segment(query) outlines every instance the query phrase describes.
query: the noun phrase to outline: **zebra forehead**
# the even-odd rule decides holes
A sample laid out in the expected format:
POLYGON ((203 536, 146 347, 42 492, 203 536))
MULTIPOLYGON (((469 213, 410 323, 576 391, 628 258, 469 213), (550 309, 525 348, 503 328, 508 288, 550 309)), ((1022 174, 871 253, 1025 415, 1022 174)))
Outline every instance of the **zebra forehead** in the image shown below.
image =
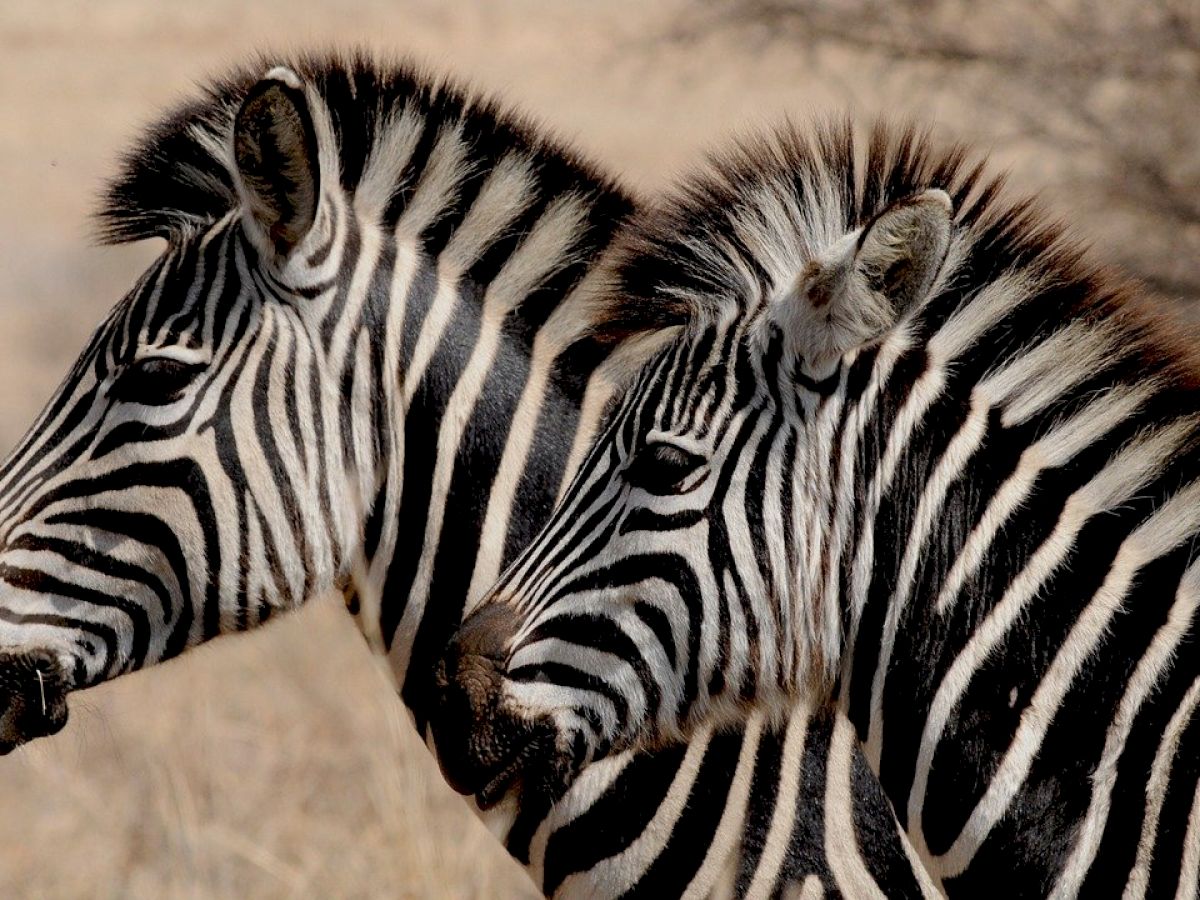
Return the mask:
POLYGON ((396 129, 419 129, 412 142, 422 133, 439 134, 446 128, 459 128, 472 153, 481 157, 524 156, 550 187, 587 196, 619 197, 627 209, 633 202, 612 180, 526 117, 503 109, 499 104, 404 63, 376 61, 363 53, 261 56, 203 85, 201 92, 154 122, 124 155, 119 173, 106 187, 96 216, 100 238, 106 243, 122 243, 157 237, 177 242, 219 220, 238 205, 230 146, 234 118, 249 89, 269 70, 284 67, 297 75, 325 107, 336 145, 333 149, 342 187, 351 193, 372 175, 372 164, 394 164, 390 150, 401 138, 396 129))

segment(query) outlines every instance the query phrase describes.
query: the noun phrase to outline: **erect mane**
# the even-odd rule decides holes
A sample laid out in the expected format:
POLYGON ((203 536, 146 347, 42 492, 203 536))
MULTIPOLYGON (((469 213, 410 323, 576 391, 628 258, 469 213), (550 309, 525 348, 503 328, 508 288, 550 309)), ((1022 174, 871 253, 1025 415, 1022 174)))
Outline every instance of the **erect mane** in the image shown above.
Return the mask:
MULTIPOLYGON (((459 127, 471 153, 477 154, 474 171, 485 171, 490 163, 509 153, 525 154, 540 179, 552 188, 606 200, 604 214, 620 218, 632 210, 632 199, 614 182, 525 117, 502 109, 497 103, 405 64, 377 62, 362 54, 260 56, 256 60, 202 86, 202 93, 156 121, 125 155, 121 171, 104 192, 97 216, 102 241, 120 243, 155 237, 175 240, 224 217, 239 202, 234 185, 231 137, 233 120, 246 93, 270 68, 283 64, 295 71, 325 101, 336 140, 341 185, 352 193, 368 173, 390 129, 410 124, 413 112, 422 123, 422 134, 430 143, 445 127, 459 127)), ((391 206, 402 206, 418 173, 405 171, 399 175, 392 194, 391 206)))
POLYGON ((925 319, 942 320, 973 299, 982 287, 1006 275, 1025 275, 1024 283, 1040 285, 1045 296, 1011 297, 1015 309, 1030 299, 1043 319, 1102 318, 1122 329, 1148 367, 1200 385, 1200 342, 1176 310, 1154 302, 1124 275, 1097 262, 1030 198, 1009 199, 1003 175, 987 175, 985 161, 960 145, 939 149, 926 131, 876 123, 864 145, 849 122, 825 122, 803 132, 791 122, 768 136, 739 142, 730 149, 711 156, 707 166, 686 179, 665 202, 642 212, 625 236, 615 279, 621 301, 607 312, 639 320, 652 308, 661 324, 682 325, 713 315, 728 304, 767 301, 794 278, 822 247, 863 226, 888 205, 933 187, 942 189, 951 197, 960 259, 948 286, 923 314, 925 319))

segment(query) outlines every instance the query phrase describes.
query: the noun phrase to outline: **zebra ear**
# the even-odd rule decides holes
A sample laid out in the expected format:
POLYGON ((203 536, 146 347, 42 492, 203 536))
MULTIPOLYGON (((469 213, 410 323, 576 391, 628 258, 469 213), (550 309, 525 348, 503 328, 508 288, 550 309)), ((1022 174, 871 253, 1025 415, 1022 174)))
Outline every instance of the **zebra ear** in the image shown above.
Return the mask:
POLYGON ((318 145, 316 131, 301 80, 291 69, 279 67, 272 70, 248 92, 234 121, 233 147, 246 222, 252 234, 281 259, 285 259, 308 234, 316 218, 320 187, 318 145))
POLYGON ((851 349, 884 334, 907 311, 916 305, 931 289, 946 260, 952 232, 952 203, 943 190, 931 189, 887 206, 864 228, 842 238, 805 268, 779 310, 788 319, 781 326, 795 338, 797 352, 815 367, 827 364, 851 349))
POLYGON ((860 237, 855 258, 855 275, 865 280, 865 286, 887 298, 897 316, 904 313, 929 291, 944 262, 949 248, 951 232, 952 202, 944 190, 932 189, 892 204, 876 216, 860 237))

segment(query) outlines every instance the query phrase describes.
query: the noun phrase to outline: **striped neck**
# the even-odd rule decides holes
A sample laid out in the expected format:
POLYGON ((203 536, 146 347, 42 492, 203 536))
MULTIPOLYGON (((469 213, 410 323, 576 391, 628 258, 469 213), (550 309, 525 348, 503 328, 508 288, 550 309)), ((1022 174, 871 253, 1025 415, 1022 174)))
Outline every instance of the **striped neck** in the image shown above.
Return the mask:
MULTIPOLYGON (((477 597, 548 513, 604 402, 606 386, 595 370, 626 337, 594 326, 597 303, 603 303, 608 247, 633 208, 628 197, 553 147, 537 143, 482 111, 434 93, 427 108, 408 102, 377 137, 354 189, 345 189, 347 160, 342 160, 342 187, 324 190, 314 231, 273 280, 283 293, 303 295, 323 358, 322 366, 334 409, 316 440, 334 444, 346 479, 351 523, 337 581, 369 642, 382 655, 418 718, 425 677, 471 597, 477 597)), ((345 109, 317 113, 318 131, 345 120, 345 109)))
POLYGON ((349 282, 388 288, 365 293, 344 348, 357 347, 363 363, 378 355, 368 388, 348 390, 343 400, 343 440, 356 431, 366 431, 349 444, 376 449, 357 462, 365 473, 362 553, 348 560, 347 602, 374 648, 384 654, 409 706, 418 709, 425 676, 471 598, 478 597, 547 514, 592 429, 606 394, 606 383, 593 375, 612 350, 607 341, 581 331, 573 305, 591 294, 605 247, 620 220, 622 197, 604 198, 615 212, 607 225, 580 232, 577 224, 595 214, 597 206, 571 194, 548 199, 544 213, 522 229, 525 239, 490 269, 455 267, 451 249, 412 245, 380 230, 347 243, 345 266, 355 270, 349 282))
POLYGON ((246 630, 333 587, 349 591, 365 630, 403 680, 415 641, 439 646, 471 593, 488 580, 551 504, 579 438, 578 421, 594 368, 630 331, 586 330, 608 245, 633 208, 625 194, 565 151, 487 103, 402 69, 381 69, 359 60, 303 59, 260 78, 243 71, 156 125, 126 162, 100 219, 113 241, 165 238, 164 256, 111 314, 6 468, 0 571, 10 572, 0 636, 9 647, 45 650, 78 688, 160 661, 228 631, 246 630), (123 555, 118 567, 93 550, 116 535, 123 555), (514 513, 517 492, 532 499, 514 513))

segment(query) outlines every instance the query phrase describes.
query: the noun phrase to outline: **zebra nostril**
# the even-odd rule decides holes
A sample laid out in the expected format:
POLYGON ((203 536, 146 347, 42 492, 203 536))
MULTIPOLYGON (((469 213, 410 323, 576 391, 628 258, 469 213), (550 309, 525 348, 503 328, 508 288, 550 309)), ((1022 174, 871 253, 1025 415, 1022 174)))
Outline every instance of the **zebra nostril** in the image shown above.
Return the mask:
POLYGON ((0 755, 6 754, 16 747, 32 739, 55 734, 65 726, 68 715, 67 701, 68 685, 62 667, 52 655, 43 651, 0 652, 0 755))

